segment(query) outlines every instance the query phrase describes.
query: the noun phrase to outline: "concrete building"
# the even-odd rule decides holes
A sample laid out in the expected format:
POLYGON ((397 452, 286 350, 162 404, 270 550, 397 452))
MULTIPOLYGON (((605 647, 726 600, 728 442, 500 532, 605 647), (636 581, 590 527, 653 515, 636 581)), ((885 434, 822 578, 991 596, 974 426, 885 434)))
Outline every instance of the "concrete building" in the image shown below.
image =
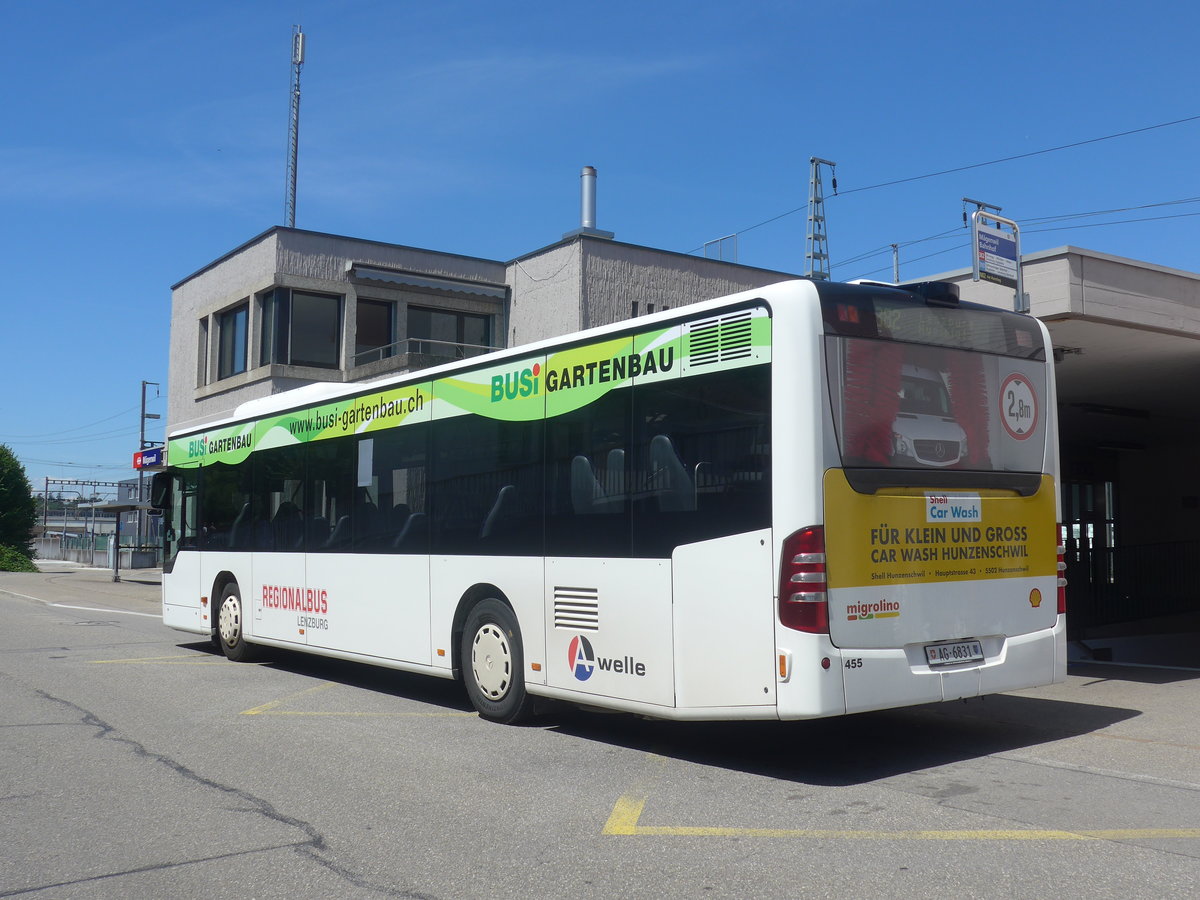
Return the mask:
MULTIPOLYGON (((1046 323, 1054 340, 1060 423, 1063 519, 1068 528, 1068 591, 1077 635, 1115 623, 1200 613, 1200 472, 1195 464, 1200 438, 1200 274, 1067 246, 1023 256, 1022 274, 1032 313, 1046 323)), ((1011 308, 1013 291, 985 282, 973 283, 970 269, 961 269, 932 277, 959 283, 962 297, 1011 308)))
MULTIPOLYGON (((172 286, 168 430, 221 418, 245 401, 316 381, 356 382, 575 331, 790 278, 794 275, 621 243, 587 224, 548 246, 506 262, 281 227, 273 227, 172 286)), ((1076 638, 1112 623, 1200 613, 1200 478, 1192 462, 1200 433, 1200 275, 1068 246, 1023 257, 1024 283, 1034 315, 1046 322, 1054 339, 1061 422, 1063 518, 1068 530, 1071 619, 1076 638)), ((1012 308, 1012 291, 973 281, 965 268, 931 277, 960 283, 962 298, 1012 308)))
POLYGON ((317 381, 355 382, 554 336, 786 279, 793 275, 631 245, 582 230, 509 263, 275 226, 173 285, 167 427, 171 429, 220 418, 245 401, 317 381))

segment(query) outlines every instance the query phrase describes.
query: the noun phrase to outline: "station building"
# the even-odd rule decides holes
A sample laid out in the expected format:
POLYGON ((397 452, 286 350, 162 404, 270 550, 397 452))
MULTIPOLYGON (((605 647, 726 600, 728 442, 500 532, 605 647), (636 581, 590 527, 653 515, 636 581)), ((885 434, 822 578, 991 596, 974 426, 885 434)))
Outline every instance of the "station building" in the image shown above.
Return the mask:
MULTIPOLYGON (((550 245, 505 262, 290 228, 274 226, 173 285, 168 404, 168 431, 222 418, 243 402, 313 382, 358 382, 550 337, 800 276, 620 242, 593 227, 582 227, 550 245)), ((1068 529, 1068 593, 1072 637, 1083 640, 1107 628, 1146 629, 1187 627, 1200 631, 1200 477, 1194 462, 1200 434, 1200 275, 1073 247, 1064 247, 1023 256, 1023 275, 1033 314, 1046 322, 1054 341, 1061 433, 1063 519, 1068 529)), ((959 283, 961 298, 1011 308, 1013 291, 979 281, 966 268, 929 277, 959 283)))

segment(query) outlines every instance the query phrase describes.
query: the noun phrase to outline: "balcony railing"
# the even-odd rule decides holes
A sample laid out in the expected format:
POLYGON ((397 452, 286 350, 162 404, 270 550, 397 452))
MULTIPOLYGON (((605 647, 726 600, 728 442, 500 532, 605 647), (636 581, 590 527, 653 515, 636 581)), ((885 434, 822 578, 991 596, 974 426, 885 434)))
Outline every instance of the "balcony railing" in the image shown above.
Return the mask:
POLYGON ((464 359, 482 355, 503 348, 492 346, 450 342, 424 338, 408 338, 355 354, 354 365, 359 366, 393 357, 401 353, 415 354, 443 358, 447 360, 464 359))

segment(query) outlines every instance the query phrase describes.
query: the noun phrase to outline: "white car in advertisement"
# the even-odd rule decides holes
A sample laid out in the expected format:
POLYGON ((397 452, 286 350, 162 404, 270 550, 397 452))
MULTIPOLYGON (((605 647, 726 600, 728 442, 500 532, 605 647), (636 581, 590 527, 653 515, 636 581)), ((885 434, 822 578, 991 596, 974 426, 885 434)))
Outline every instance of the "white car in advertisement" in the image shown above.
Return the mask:
POLYGON ((952 415, 950 396, 944 375, 935 370, 905 364, 901 370, 900 403, 892 429, 893 464, 899 466, 914 465, 936 467, 945 467, 957 464, 966 454, 966 433, 952 415))

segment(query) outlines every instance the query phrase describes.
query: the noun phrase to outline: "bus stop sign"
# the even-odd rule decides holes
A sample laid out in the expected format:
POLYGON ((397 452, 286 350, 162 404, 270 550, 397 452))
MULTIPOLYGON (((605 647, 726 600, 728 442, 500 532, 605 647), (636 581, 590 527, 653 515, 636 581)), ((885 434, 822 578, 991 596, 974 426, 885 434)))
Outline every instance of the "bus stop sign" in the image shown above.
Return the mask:
POLYGON ((162 466, 163 454, 163 448, 159 447, 138 451, 133 454, 133 468, 137 470, 162 466))

